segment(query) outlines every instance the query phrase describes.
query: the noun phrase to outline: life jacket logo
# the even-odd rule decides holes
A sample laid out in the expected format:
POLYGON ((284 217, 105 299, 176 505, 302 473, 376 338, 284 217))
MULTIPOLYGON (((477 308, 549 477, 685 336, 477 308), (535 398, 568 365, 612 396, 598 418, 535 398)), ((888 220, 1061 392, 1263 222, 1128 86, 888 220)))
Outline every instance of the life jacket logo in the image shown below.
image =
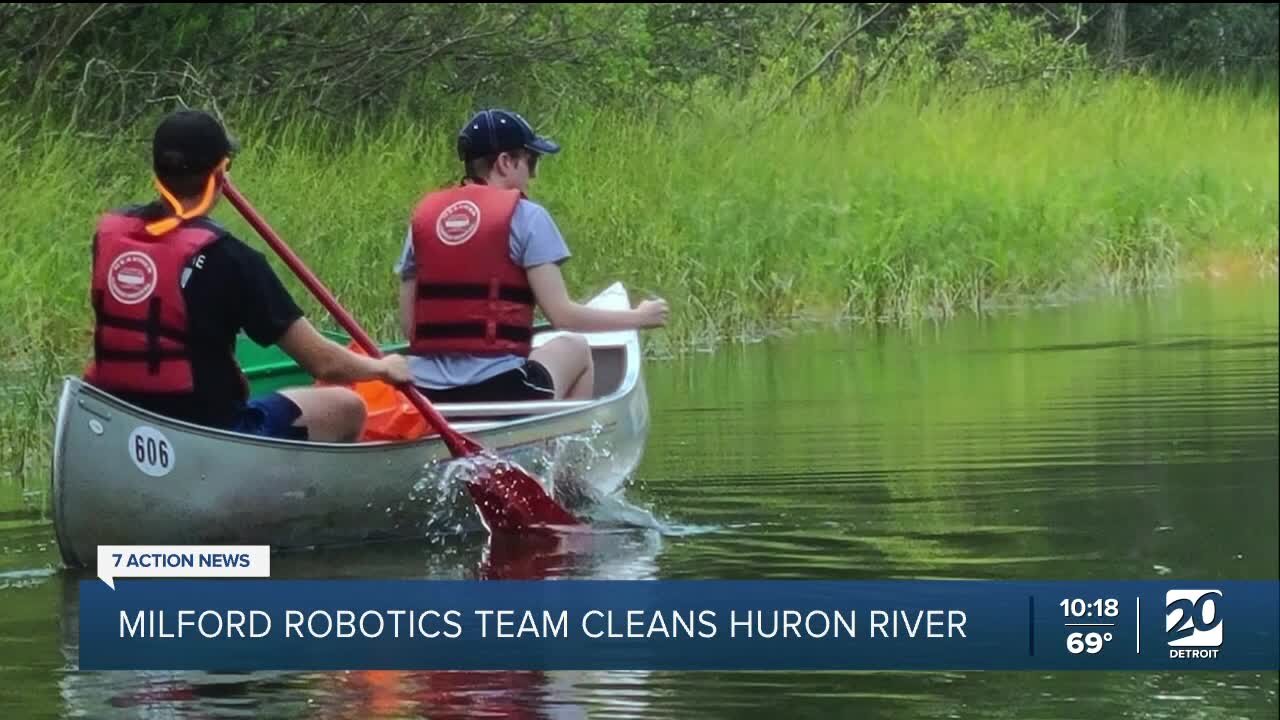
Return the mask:
POLYGON ((468 200, 463 200, 454 203, 445 208, 440 214, 437 219, 436 229, 437 235, 443 243, 454 246, 463 244, 476 234, 479 228, 480 222, 480 209, 476 204, 468 200))
POLYGON ((113 261, 107 274, 108 288, 112 296, 121 303, 129 305, 136 304, 145 300, 153 293, 157 285, 157 269, 153 260, 147 254, 137 251, 130 251, 122 254, 113 261))

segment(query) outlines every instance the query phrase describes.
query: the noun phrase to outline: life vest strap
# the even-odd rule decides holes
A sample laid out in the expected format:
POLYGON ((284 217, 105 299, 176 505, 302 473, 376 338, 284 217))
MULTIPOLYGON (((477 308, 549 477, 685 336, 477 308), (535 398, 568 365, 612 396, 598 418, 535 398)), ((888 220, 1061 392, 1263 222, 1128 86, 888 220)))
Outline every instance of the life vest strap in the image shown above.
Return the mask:
POLYGON ((104 309, 104 292, 96 289, 93 293, 93 306, 98 316, 94 336, 95 353, 100 360, 123 362, 133 361, 146 363, 151 374, 159 373, 161 362, 166 359, 189 358, 191 353, 185 348, 179 349, 168 349, 160 347, 160 339, 164 337, 186 346, 188 333, 166 326, 161 320, 162 300, 158 297, 152 297, 148 304, 147 320, 130 319, 107 314, 104 309), (122 350, 109 347, 103 340, 103 330, 107 327, 143 333, 146 338, 146 350, 122 350))
MULTIPOLYGON (((490 286, 480 283, 437 283, 420 283, 417 287, 418 297, 424 299, 490 299, 490 286)), ((535 300, 531 289, 506 285, 500 285, 497 291, 498 299, 508 302, 529 305, 533 305, 535 300)))
POLYGON ((94 290, 92 296, 93 308, 99 319, 98 324, 126 330, 131 330, 166 337, 178 342, 187 342, 188 334, 185 330, 165 324, 161 319, 162 309, 162 300, 158 297, 153 297, 148 304, 148 317, 146 321, 109 314, 105 309, 105 295, 103 290, 94 290))
POLYGON ((154 325, 147 321, 142 321, 103 314, 100 318, 99 324, 105 327, 110 327, 123 330, 129 330, 166 338, 176 342, 185 343, 189 340, 187 333, 161 324, 154 325))
MULTIPOLYGON (((421 339, 434 338, 455 338, 488 337, 488 324, 482 320, 475 322, 441 323, 421 323, 416 326, 416 336, 421 339)), ((532 340, 532 332, 530 328, 520 326, 504 324, 498 324, 495 330, 496 337, 513 342, 523 343, 532 340)))
POLYGON ((153 357, 157 359, 176 359, 189 357, 190 353, 184 349, 169 349, 159 348, 154 353, 149 350, 120 350, 107 347, 101 347, 98 352, 99 359, 111 361, 151 361, 153 357))

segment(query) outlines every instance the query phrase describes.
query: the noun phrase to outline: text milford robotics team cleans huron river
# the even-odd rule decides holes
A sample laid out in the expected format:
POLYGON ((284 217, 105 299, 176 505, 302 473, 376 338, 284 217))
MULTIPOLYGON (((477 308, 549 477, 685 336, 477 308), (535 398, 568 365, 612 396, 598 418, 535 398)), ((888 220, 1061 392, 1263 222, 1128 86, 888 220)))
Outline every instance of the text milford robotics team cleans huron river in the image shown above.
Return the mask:
MULTIPOLYGON (((715 611, 586 610, 574 624, 571 611, 485 610, 472 610, 480 638, 521 639, 569 638, 571 627, 577 626, 583 636, 593 639, 713 638, 725 630, 732 638, 858 638, 858 610, 758 610, 730 611, 726 627, 715 611)), ((195 634, 205 638, 264 638, 282 625, 284 638, 438 638, 457 639, 464 635, 462 610, 395 610, 367 610, 358 614, 349 610, 284 611, 282 624, 272 614, 261 610, 180 610, 175 618, 157 610, 119 613, 119 638, 187 638, 195 634)), ((872 638, 965 638, 966 613, 961 610, 872 610, 866 612, 865 636, 872 638)))

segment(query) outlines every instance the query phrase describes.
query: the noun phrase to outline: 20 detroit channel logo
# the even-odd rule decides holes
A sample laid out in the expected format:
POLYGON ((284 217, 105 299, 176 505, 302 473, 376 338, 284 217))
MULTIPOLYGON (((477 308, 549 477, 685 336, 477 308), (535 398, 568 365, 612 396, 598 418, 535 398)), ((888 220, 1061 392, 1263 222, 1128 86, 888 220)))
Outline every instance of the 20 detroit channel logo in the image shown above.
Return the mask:
POLYGON ((1224 623, 1220 611, 1219 602, 1224 598, 1221 590, 1167 590, 1165 603, 1166 625, 1166 637, 1171 659, 1192 659, 1217 658, 1224 639, 1224 623))

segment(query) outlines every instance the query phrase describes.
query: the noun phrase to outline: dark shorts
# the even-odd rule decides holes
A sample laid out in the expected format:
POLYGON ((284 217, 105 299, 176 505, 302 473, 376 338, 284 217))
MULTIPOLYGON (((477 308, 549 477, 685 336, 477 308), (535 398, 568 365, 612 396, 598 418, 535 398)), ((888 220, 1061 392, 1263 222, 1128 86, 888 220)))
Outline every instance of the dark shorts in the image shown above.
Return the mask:
POLYGON ((527 360, 523 366, 500 374, 476 384, 442 390, 426 388, 420 388, 431 402, 437 403, 501 402, 537 400, 553 400, 555 396, 553 379, 548 370, 537 361, 527 360))
POLYGON ((300 408, 290 399, 279 393, 271 393, 250 398, 245 407, 241 409, 229 429, 236 432, 267 437, 301 440, 308 439, 307 427, 296 427, 292 425, 301 414, 300 408))

